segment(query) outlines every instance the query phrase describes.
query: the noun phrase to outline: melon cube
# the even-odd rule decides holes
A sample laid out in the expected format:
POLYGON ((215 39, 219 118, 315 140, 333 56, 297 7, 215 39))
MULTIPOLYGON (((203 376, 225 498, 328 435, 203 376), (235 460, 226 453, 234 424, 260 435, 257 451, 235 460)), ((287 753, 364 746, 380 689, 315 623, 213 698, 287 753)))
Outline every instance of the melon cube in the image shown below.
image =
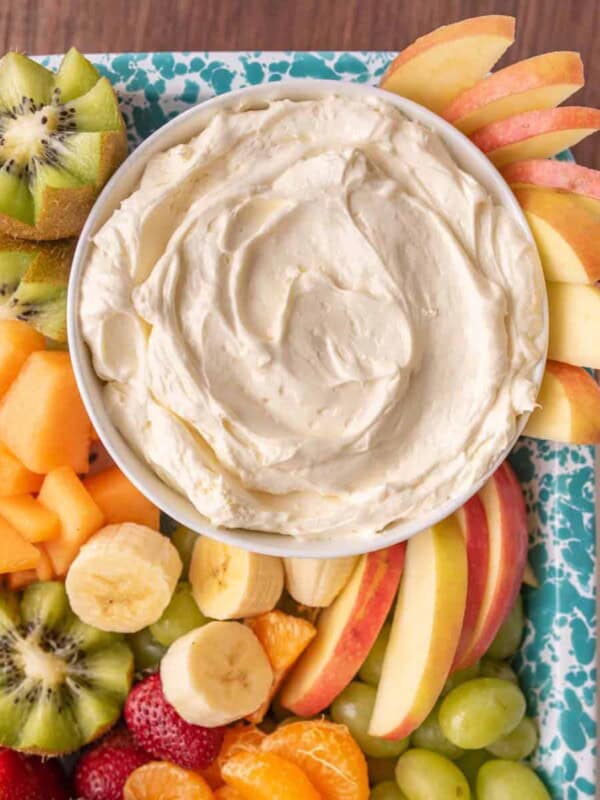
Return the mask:
POLYGON ((36 568, 40 559, 40 554, 38 549, 18 533, 7 521, 0 517, 0 573, 9 573, 26 570, 32 570, 36 568))
POLYGON ((45 581, 52 580, 55 576, 52 564, 43 544, 38 547, 40 554, 40 559, 36 568, 36 580, 41 581, 45 581))
POLYGON ((79 473, 87 471, 91 431, 91 425, 79 394, 68 353, 60 351, 39 351, 31 354, 5 395, 0 410, 0 439, 17 458, 31 471, 44 474, 67 464, 79 473))
POLYGON ((39 502, 57 515, 60 521, 60 531, 57 537, 45 543, 45 548, 56 576, 64 577, 82 545, 104 524, 104 515, 71 467, 63 466, 50 472, 45 478, 38 497, 39 502))
POLYGON ((4 394, 17 376, 21 368, 31 353, 45 349, 45 341, 44 336, 22 321, 6 319, 0 321, 0 396, 4 394))
POLYGON ((16 495, 39 491, 43 481, 43 476, 30 471, 0 442, 0 497, 16 495))
POLYGON ((38 502, 32 495, 25 494, 17 496, 0 498, 0 515, 5 519, 23 536, 31 543, 43 542, 56 537, 60 530, 60 523, 57 515, 38 502))
POLYGON ((106 524, 113 524, 125 522, 133 522, 159 530, 159 509, 136 488, 117 467, 113 466, 84 480, 84 485, 104 515, 106 524))
POLYGON ((17 572, 10 573, 7 578, 7 583, 9 588, 14 591, 18 591, 35 582, 52 580, 54 575, 51 563, 49 558, 43 547, 39 547, 40 558, 36 569, 25 570, 17 572))

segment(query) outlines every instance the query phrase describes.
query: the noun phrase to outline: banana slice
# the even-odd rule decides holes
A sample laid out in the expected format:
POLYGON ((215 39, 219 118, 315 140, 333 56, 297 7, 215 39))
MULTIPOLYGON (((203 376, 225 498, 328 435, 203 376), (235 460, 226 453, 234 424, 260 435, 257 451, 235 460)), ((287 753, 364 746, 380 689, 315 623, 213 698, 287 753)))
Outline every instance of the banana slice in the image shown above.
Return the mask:
POLYGON ((215 727, 228 724, 256 711, 268 699, 274 676, 266 653, 254 633, 242 623, 229 622, 212 622, 194 630, 175 641, 162 659, 160 671, 163 690, 167 700, 188 723, 207 727, 215 727))
POLYGON ((275 607, 282 593, 284 581, 284 572, 281 559, 250 552, 201 536, 195 546, 190 567, 189 577, 194 598, 203 614, 208 617, 221 620, 236 619, 253 616, 270 611, 275 607))
POLYGON ((330 605, 349 580, 358 561, 358 557, 344 557, 331 559, 299 558, 285 558, 284 563, 286 579, 286 588, 294 600, 303 605, 314 607, 326 607, 330 605))
POLYGON ((158 620, 169 603, 182 570, 182 563, 177 551, 168 538, 146 526, 130 523, 108 525, 93 536, 82 548, 69 569, 66 580, 66 588, 72 610, 83 622, 105 631, 124 633, 136 632, 158 620))

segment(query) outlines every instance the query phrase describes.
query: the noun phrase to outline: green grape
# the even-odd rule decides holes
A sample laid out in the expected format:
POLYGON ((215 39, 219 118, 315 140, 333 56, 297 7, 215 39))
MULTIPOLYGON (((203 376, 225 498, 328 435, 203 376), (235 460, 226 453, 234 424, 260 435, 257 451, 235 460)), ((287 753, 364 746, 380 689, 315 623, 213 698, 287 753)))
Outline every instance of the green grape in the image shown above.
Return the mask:
POLYGON ((149 630, 156 641, 165 647, 169 647, 173 642, 190 631, 202 626, 208 621, 200 611, 192 595, 190 583, 180 582, 177 586, 169 604, 158 621, 149 626, 149 630))
POLYGON ((373 646, 369 652, 359 671, 359 676, 361 680, 370 685, 376 687, 380 680, 384 657, 389 639, 391 628, 390 623, 385 623, 382 628, 373 646))
POLYGON ((452 761, 437 753, 419 748, 407 750, 399 759, 396 768, 396 781, 399 787, 409 800, 466 800, 470 800, 471 794, 468 783, 464 775, 452 761))
POLYGON ((496 659, 505 659, 513 656, 518 650, 522 640, 525 621, 522 598, 520 594, 513 608, 496 635, 486 654, 489 658, 496 659))
POLYGON ((157 667, 167 649, 154 640, 148 628, 142 630, 127 637, 127 641, 134 655, 135 665, 137 671, 141 672, 147 670, 151 670, 157 667))
POLYGON ((526 758, 537 748, 538 738, 537 728, 534 720, 528 717, 524 717, 517 727, 508 734, 495 742, 487 748, 496 758, 518 761, 526 758))
POLYGON ((171 537, 171 541, 178 551, 183 564, 182 578, 187 579, 194 547, 200 536, 190 529, 184 526, 178 526, 174 531, 171 537))
POLYGON ((351 682, 334 701, 331 707, 331 714, 334 721, 346 725, 365 754, 377 758, 397 757, 408 748, 408 740, 405 739, 394 741, 368 735, 368 729, 376 696, 376 690, 371 686, 358 682, 351 682))
POLYGON ((385 781, 374 786, 371 791, 369 796, 369 800, 407 800, 405 796, 398 787, 395 781, 385 781))
POLYGON ((441 696, 443 697, 455 688, 460 685, 479 676, 480 664, 481 663, 477 662, 475 664, 462 670, 458 670, 451 674, 447 680, 442 691, 441 696))
POLYGON ((477 779, 477 800, 508 800, 514 798, 526 800, 551 800, 551 796, 542 782, 532 769, 518 762, 502 760, 490 760, 481 767, 477 779))
POLYGON ((438 708, 433 710, 418 729, 412 735, 411 740, 412 746, 437 752, 453 760, 457 759, 465 751, 461 748, 456 746, 445 737, 441 730, 438 719, 438 708))
POLYGON ((465 749, 478 749, 487 747, 514 729, 524 717, 526 705, 524 695, 514 683, 493 678, 476 678, 457 687, 444 698, 440 707, 438 718, 441 729, 445 736, 456 745, 465 749))
POLYGON ((377 758, 367 757, 367 764, 370 784, 374 785, 382 782, 395 781, 395 769, 397 758, 377 758))
POLYGON ((482 749, 478 750, 470 750, 465 752, 455 763, 465 775, 472 790, 475 791, 477 774, 482 765, 491 759, 491 756, 487 750, 482 749))
POLYGON ((510 681, 518 685, 518 677, 510 665, 504 661, 498 661, 485 657, 480 661, 480 677, 490 677, 510 681))

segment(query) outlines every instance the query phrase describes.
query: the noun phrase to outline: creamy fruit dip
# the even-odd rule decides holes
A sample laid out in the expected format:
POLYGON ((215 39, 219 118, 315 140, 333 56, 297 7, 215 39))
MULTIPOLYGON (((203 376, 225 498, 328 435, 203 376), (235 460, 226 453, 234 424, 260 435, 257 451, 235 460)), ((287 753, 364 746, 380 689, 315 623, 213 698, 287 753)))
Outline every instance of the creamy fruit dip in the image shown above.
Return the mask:
POLYGON ((258 110, 220 112, 197 138, 152 158, 137 189, 96 235, 82 283, 81 324, 99 377, 105 381, 105 406, 118 429, 163 480, 183 493, 213 524, 297 535, 373 534, 397 519, 413 519, 472 486, 485 473, 514 434, 518 415, 535 406, 534 368, 543 357, 543 286, 536 255, 522 230, 471 176, 460 170, 439 137, 383 102, 331 97, 299 102, 278 99, 258 110))

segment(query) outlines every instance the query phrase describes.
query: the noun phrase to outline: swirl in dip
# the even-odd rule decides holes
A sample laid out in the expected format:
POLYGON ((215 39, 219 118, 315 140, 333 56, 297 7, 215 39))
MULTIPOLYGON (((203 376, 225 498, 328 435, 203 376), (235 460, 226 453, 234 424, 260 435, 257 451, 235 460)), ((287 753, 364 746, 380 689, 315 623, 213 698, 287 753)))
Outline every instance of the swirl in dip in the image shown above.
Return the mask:
POLYGON ((543 287, 536 254, 523 232, 474 179, 458 167, 439 137, 383 102, 330 97, 299 102, 278 99, 262 109, 219 112, 200 135, 151 159, 138 188, 96 235, 83 278, 80 316, 98 376, 105 381, 105 402, 111 418, 133 447, 167 483, 184 493, 213 524, 298 535, 372 534, 398 519, 416 518, 471 486, 485 473, 514 434, 518 415, 533 408, 536 390, 533 372, 543 356, 543 287))

